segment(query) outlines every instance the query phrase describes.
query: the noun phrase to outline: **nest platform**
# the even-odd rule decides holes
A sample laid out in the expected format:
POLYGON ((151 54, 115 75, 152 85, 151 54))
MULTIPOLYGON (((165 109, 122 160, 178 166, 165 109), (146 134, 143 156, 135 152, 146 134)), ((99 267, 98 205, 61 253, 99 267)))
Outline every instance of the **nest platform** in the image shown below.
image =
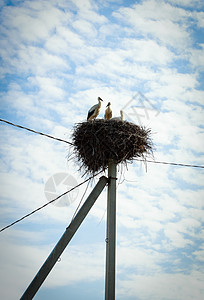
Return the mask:
POLYGON ((153 155, 152 145, 153 146, 150 136, 151 134, 151 130, 126 121, 107 120, 101 119, 97 119, 93 121, 84 122, 75 124, 72 136, 72 141, 74 149, 74 155, 80 166, 80 170, 84 170, 86 173, 94 175, 97 172, 104 170, 108 167, 109 160, 114 160, 118 164, 131 162, 136 158, 141 158, 145 159, 146 155, 153 155))

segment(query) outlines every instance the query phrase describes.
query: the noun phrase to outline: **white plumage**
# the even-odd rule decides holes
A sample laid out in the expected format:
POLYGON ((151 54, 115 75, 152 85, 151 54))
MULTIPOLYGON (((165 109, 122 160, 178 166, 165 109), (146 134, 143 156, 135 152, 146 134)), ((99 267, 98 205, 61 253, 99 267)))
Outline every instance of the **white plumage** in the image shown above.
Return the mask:
POLYGON ((120 115, 122 116, 118 117, 115 117, 110 120, 120 121, 123 121, 124 119, 123 112, 124 111, 120 110, 120 115))
POLYGON ((101 101, 103 101, 99 96, 98 99, 98 104, 95 105, 90 108, 88 112, 87 121, 91 120, 96 119, 96 118, 98 115, 100 111, 101 105, 101 101))

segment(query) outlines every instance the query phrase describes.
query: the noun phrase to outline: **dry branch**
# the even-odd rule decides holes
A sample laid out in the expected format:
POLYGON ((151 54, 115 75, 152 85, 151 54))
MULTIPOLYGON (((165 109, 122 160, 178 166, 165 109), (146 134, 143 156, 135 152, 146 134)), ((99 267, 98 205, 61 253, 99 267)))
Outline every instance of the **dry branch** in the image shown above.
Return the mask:
POLYGON ((72 136, 72 142, 74 145, 74 155, 80 165, 80 170, 84 169, 85 173, 94 174, 99 171, 107 168, 109 159, 115 160, 118 163, 125 163, 132 162, 136 158, 142 157, 144 160, 147 155, 152 155, 153 147, 152 141, 150 137, 151 130, 126 121, 121 121, 98 119, 97 120, 80 123, 78 123, 74 126, 74 130, 72 136))

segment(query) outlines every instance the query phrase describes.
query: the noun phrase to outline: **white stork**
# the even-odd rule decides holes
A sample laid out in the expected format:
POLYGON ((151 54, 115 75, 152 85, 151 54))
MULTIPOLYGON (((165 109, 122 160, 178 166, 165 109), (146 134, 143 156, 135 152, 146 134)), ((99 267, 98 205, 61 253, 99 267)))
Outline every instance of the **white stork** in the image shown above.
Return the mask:
POLYGON ((96 118, 98 115, 100 111, 101 105, 101 101, 103 101, 99 96, 98 99, 98 104, 95 105, 90 108, 88 112, 87 121, 91 120, 96 119, 96 118))
POLYGON ((109 101, 107 105, 106 107, 107 107, 105 111, 105 117, 104 115, 105 119, 106 120, 110 120, 112 117, 112 111, 110 106, 111 104, 109 101))
POLYGON ((115 117, 110 120, 120 121, 124 121, 123 111, 121 109, 120 112, 120 117, 115 117))

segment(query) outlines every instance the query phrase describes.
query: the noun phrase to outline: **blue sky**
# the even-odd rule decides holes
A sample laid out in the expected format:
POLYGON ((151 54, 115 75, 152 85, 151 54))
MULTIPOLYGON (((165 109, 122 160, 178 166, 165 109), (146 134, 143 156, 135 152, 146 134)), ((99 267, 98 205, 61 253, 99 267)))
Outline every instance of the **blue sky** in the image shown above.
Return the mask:
MULTIPOLYGON (((106 103, 110 100, 114 116, 119 116, 120 109, 124 109, 125 119, 151 128, 153 141, 155 145, 154 160, 189 164, 204 165, 203 109, 204 105, 204 8, 202 0, 171 0, 121 1, 101 0, 62 0, 0 1, 1 37, 0 60, 1 79, 0 88, 0 118, 65 139, 70 140, 73 124, 86 120, 88 109, 97 102, 98 95, 104 100, 99 117, 103 117, 106 103)), ((142 162, 135 162, 126 168, 118 166, 117 209, 117 274, 116 291, 117 299, 133 300, 199 300, 204 298, 204 213, 204 194, 203 187, 204 177, 202 169, 147 163, 147 170, 142 162)), ((1 142, 0 147, 0 181, 1 199, 0 222, 3 227, 47 202, 44 192, 45 184, 50 177, 59 172, 70 174, 79 183, 83 181, 75 163, 66 159, 70 150, 68 145, 0 123, 1 142)), ((86 188, 86 184, 78 189, 78 197, 71 205, 64 207, 50 205, 26 219, 1 233, 0 282, 0 299, 18 299, 22 294, 68 225, 86 188)), ((106 232, 106 189, 100 196, 81 227, 34 299, 84 299, 95 300, 104 299, 105 245, 106 232)), ((94 181, 87 189, 86 197, 94 186, 94 181)))

